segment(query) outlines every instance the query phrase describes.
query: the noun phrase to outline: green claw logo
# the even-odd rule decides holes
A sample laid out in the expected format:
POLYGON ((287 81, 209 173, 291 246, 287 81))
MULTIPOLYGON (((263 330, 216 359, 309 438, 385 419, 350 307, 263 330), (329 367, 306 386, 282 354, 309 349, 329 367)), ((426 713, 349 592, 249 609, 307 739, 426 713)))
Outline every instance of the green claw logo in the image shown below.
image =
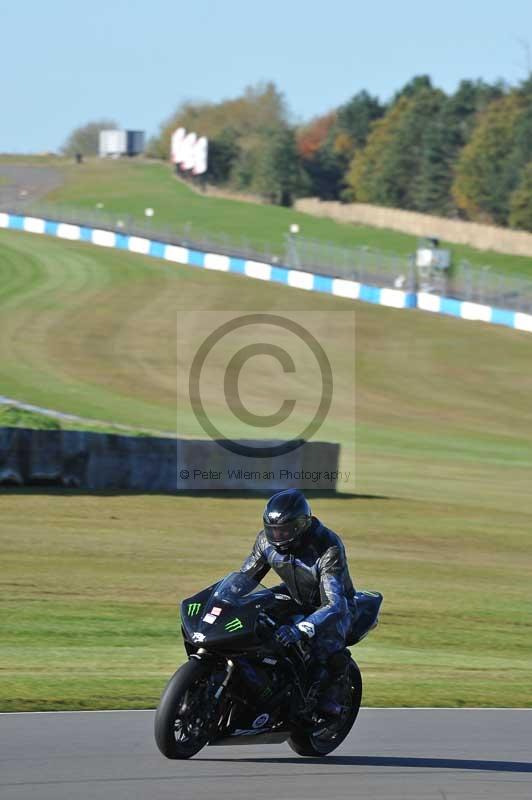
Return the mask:
POLYGON ((198 614, 202 605, 199 603, 189 603, 188 608, 188 616, 194 616, 198 614))
POLYGON ((235 618, 225 624, 225 630, 230 632, 234 632, 243 628, 243 624, 239 618, 235 618))

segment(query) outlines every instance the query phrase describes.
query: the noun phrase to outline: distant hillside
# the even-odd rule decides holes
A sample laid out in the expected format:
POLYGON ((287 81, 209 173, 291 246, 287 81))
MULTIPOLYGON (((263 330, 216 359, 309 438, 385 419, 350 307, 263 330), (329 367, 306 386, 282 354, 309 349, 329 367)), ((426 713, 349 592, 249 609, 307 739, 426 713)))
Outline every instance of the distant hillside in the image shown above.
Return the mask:
MULTIPOLYGON (((171 166, 157 161, 135 160, 110 160, 92 159, 79 166, 66 159, 54 158, 11 159, 0 157, 0 175, 2 164, 21 163, 52 165, 63 174, 64 184, 44 197, 47 212, 52 213, 55 207, 81 208, 86 215, 99 209, 114 214, 127 225, 128 219, 147 221, 144 212, 147 207, 155 211, 151 224, 157 228, 189 233, 191 237, 208 234, 225 235, 234 241, 243 241, 261 251, 266 249, 281 256, 285 253, 287 235, 291 224, 298 223, 302 237, 345 248, 368 247, 373 250, 405 256, 413 253, 417 245, 417 236, 392 230, 358 224, 345 225, 326 218, 318 218, 290 209, 268 205, 260 205, 198 193, 174 177, 171 166)), ((511 274, 530 274, 530 259, 446 243, 452 249, 455 260, 467 259, 474 267, 483 268, 487 263, 496 271, 511 274)), ((37 211, 42 210, 44 205, 40 202, 32 207, 37 211)))

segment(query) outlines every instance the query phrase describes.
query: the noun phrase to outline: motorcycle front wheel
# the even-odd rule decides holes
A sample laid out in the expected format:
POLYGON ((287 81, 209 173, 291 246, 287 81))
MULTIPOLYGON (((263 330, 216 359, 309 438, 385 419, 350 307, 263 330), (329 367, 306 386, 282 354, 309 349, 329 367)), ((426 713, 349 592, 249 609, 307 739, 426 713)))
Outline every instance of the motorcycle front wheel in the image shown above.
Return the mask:
POLYGON ((289 747, 301 756, 315 757, 326 756, 337 748, 346 738, 355 722, 360 708, 362 697, 362 679, 360 671, 355 661, 351 659, 349 666, 346 708, 344 714, 337 720, 332 719, 319 724, 315 731, 301 730, 294 730, 288 740, 289 747))
POLYGON ((161 753, 169 759, 187 759, 198 753, 208 741, 208 730, 209 720, 205 710, 211 705, 208 701, 209 689, 209 666, 196 659, 191 659, 177 670, 170 679, 161 697, 155 716, 154 732, 157 746, 161 753))

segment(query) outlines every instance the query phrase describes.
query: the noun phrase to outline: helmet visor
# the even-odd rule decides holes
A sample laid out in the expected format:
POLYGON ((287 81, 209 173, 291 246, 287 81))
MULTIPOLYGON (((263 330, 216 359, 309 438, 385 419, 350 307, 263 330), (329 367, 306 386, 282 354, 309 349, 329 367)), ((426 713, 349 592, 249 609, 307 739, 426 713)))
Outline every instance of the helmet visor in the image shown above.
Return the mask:
POLYGON ((297 537, 297 526, 293 522, 282 524, 283 525, 273 525, 265 524, 264 528, 268 541, 273 545, 284 545, 289 543, 297 537))

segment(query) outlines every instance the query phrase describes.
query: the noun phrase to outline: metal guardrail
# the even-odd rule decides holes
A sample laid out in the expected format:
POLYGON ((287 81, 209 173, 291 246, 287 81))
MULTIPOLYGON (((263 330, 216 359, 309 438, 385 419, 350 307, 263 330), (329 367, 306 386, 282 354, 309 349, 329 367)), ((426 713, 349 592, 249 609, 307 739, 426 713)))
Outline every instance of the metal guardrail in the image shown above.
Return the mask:
MULTIPOLYGON (((201 231, 195 229, 191 223, 172 226, 156 226, 148 219, 141 221, 128 214, 113 214, 102 210, 77 208, 39 202, 19 202, 0 209, 8 213, 33 216, 83 226, 99 228, 115 232, 144 237, 167 243, 208 252, 215 252, 238 258, 265 262, 325 275, 385 286, 393 285, 399 276, 412 271, 408 258, 364 248, 343 248, 331 243, 286 234, 284 243, 252 242, 247 237, 231 237, 226 234, 201 231)), ((410 283, 414 278, 410 274, 410 283)))
POLYGON ((488 266, 480 268, 475 268, 466 261, 462 261, 454 269, 449 279, 447 292, 449 296, 477 303, 527 313, 532 312, 532 280, 524 276, 515 276, 498 273, 488 266))
POLYGON ((13 214, 28 215, 76 225, 98 228, 128 235, 144 237, 167 243, 208 252, 216 252, 233 257, 274 263, 281 262, 282 248, 274 248, 266 240, 263 244, 253 243, 246 237, 230 237, 225 234, 196 230, 191 223, 164 226, 156 225, 148 219, 140 220, 127 213, 112 213, 98 209, 88 208, 78 208, 39 202, 28 203, 20 202, 4 207, 0 206, 0 211, 13 214))
POLYGON ((345 248, 329 243, 303 237, 299 234, 288 234, 286 238, 285 257, 285 264, 292 268, 353 280, 361 283, 386 287, 391 286, 414 290, 415 277, 412 259, 406 257, 374 250, 368 247, 345 248))
MULTIPOLYGON (((419 284, 413 256, 400 256, 365 247, 347 248, 295 234, 286 234, 284 244, 252 241, 245 237, 231 237, 225 234, 195 230, 191 223, 172 226, 159 226, 148 220, 141 221, 128 214, 114 214, 98 209, 68 207, 40 202, 20 202, 0 210, 13 214, 32 215, 52 220, 144 237, 167 243, 207 252, 216 252, 233 257, 281 265, 314 273, 351 280, 380 287, 392 287, 414 292, 418 290, 419 284)), ((433 293, 467 301, 528 313, 532 312, 532 279, 522 276, 512 276, 497 272, 488 266, 477 268, 463 260, 447 274, 443 273, 427 289, 433 293)))
POLYGON ((421 288, 436 294, 464 301, 527 313, 532 313, 532 279, 525 276, 517 276, 500 273, 487 266, 478 268, 463 260, 448 272, 441 270, 435 270, 429 286, 421 286, 413 255, 409 257, 374 251, 369 248, 344 248, 304 238, 297 235, 287 236, 286 264, 291 267, 328 275, 340 276, 370 285, 399 288, 405 291, 416 292, 421 288))

